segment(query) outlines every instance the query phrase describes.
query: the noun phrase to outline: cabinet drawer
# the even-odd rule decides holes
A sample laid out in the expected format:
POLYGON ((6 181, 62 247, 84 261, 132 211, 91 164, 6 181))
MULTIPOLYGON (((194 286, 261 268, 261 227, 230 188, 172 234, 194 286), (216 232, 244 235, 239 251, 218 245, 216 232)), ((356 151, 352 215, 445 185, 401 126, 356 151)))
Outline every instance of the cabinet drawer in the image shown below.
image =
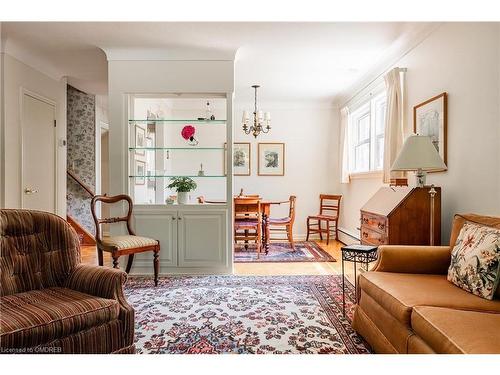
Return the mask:
POLYGON ((367 243, 369 243, 375 245, 380 245, 387 244, 387 236, 383 233, 378 232, 373 230, 369 227, 362 225, 361 228, 361 241, 367 243))
POLYGON ((371 230, 386 234, 387 232, 387 221, 385 217, 374 215, 373 214, 361 213, 361 225, 371 230))

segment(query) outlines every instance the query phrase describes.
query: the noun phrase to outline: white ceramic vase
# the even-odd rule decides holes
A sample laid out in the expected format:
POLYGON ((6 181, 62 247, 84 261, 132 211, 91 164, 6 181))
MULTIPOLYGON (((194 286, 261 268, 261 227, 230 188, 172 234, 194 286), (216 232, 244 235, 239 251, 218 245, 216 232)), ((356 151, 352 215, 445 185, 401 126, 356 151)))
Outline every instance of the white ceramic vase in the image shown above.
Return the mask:
POLYGON ((189 192, 178 192, 177 196, 178 202, 178 204, 188 204, 189 202, 189 192))

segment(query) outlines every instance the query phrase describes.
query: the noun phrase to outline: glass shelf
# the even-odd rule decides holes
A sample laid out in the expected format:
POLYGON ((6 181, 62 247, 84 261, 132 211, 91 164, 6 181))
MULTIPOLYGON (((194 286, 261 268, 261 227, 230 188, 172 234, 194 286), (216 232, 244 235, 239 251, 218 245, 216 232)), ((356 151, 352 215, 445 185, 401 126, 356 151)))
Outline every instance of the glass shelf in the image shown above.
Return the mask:
POLYGON ((223 150, 226 148, 222 147, 129 147, 129 151, 136 150, 223 150))
POLYGON ((130 119, 127 121, 131 124, 136 123, 146 123, 144 122, 151 123, 160 123, 185 124, 226 124, 226 120, 209 120, 187 119, 149 119, 151 120, 145 119, 130 119))
POLYGON ((172 178, 179 177, 200 178, 224 178, 228 176, 224 175, 206 175, 202 176, 196 175, 129 175, 129 178, 172 178))

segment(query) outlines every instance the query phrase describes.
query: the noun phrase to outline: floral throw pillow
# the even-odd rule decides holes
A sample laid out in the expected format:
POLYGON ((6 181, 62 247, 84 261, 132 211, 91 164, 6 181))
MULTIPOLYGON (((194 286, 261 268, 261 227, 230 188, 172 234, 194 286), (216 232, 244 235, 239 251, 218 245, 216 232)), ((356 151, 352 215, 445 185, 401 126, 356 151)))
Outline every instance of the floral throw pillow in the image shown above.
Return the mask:
POLYGON ((493 299, 495 292, 500 280, 500 230, 493 228, 471 223, 465 223, 460 232, 455 245, 451 253, 451 263, 448 272, 448 280, 459 287, 478 296, 489 300, 493 299))

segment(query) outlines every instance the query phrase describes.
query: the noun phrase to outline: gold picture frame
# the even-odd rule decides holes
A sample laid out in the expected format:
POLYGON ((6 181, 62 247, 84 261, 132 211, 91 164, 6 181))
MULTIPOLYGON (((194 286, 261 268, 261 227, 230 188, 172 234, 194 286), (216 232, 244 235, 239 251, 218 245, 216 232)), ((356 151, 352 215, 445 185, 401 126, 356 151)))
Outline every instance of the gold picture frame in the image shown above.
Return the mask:
POLYGON ((273 142, 265 142, 263 143, 258 143, 258 176, 285 176, 285 143, 273 142))
POLYGON ((137 176, 145 176, 143 177, 135 177, 135 185, 145 185, 147 175, 146 170, 146 162, 141 160, 135 160, 134 171, 134 175, 137 176))
MULTIPOLYGON (((146 147, 146 129, 136 124, 135 127, 135 147, 138 148, 142 147, 146 147)), ((135 152, 136 155, 145 156, 146 151, 145 149, 139 150, 136 149, 135 152)))
MULTIPOLYGON (((233 176, 251 176, 251 142, 233 142, 233 176)), ((224 175, 227 175, 227 143, 224 143, 224 175)))
POLYGON ((443 161, 447 166, 447 129, 448 125, 447 110, 448 103, 447 92, 443 92, 413 107, 413 129, 415 134, 429 136, 437 150, 443 161))

